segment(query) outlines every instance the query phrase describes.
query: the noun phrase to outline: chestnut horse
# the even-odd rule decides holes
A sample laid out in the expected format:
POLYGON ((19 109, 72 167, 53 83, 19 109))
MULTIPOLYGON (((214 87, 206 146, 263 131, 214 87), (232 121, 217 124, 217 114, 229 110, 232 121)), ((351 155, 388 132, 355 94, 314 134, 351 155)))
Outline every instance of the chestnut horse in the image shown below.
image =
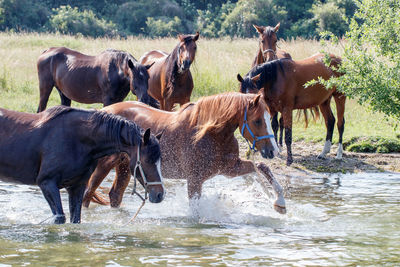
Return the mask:
MULTIPOLYGON (((272 186, 277 196, 274 206, 277 212, 285 213, 285 203, 281 186, 275 179, 267 166, 263 163, 254 164, 250 161, 240 159, 238 142, 234 134, 235 130, 239 127, 244 138, 250 142, 254 148, 258 149, 264 158, 273 158, 278 151, 271 127, 268 109, 260 95, 235 93, 226 93, 217 95, 205 97, 194 103, 189 103, 183 106, 179 111, 173 112, 160 111, 138 102, 126 102, 114 104, 103 109, 104 111, 119 115, 136 122, 143 127, 150 127, 152 131, 163 131, 163 136, 160 142, 162 161, 161 167, 164 178, 187 179, 188 193, 189 199, 200 198, 202 191, 202 184, 207 180, 219 174, 233 177, 255 172, 264 178, 260 181, 265 185, 265 177, 272 186)), ((118 155, 110 157, 103 165, 98 165, 88 184, 88 188, 84 200, 84 205, 88 206, 96 189, 112 168, 116 165, 117 169, 117 175, 109 194, 111 206, 116 207, 121 203, 124 191, 129 181, 129 175, 121 170, 126 169, 127 165, 117 159, 118 155)))
MULTIPOLYGON (((342 140, 344 128, 344 114, 346 97, 335 88, 327 89, 321 84, 317 83, 312 86, 305 88, 305 84, 312 80, 318 80, 320 77, 326 80, 333 76, 341 75, 325 65, 324 60, 325 55, 321 54, 317 54, 303 60, 295 61, 288 59, 280 59, 265 63, 255 67, 248 73, 244 79, 238 73, 238 79, 241 84, 241 92, 257 92, 262 88, 264 88, 262 92, 265 100, 271 111, 271 114, 278 112, 282 113, 285 132, 285 143, 287 147, 287 166, 293 162, 291 147, 292 139, 292 113, 293 109, 305 109, 318 106, 325 120, 325 124, 327 128, 326 142, 322 153, 317 157, 325 158, 331 147, 335 119, 329 104, 333 95, 336 103, 337 115, 338 120, 337 124, 339 132, 339 145, 336 158, 341 160, 343 152, 342 140)), ((330 54, 330 66, 337 67, 341 60, 340 58, 330 54)), ((277 125, 273 123, 274 132, 276 132, 277 125)))
POLYGON ((89 104, 94 103, 101 103, 105 106, 122 101, 130 91, 138 97, 138 100, 148 104, 156 105, 147 94, 149 76, 147 71, 151 65, 146 66, 139 64, 133 56, 126 52, 122 51, 109 49, 96 56, 89 56, 64 47, 52 47, 41 54, 38 59, 37 64, 40 94, 40 100, 37 112, 40 112, 46 109, 48 99, 54 86, 55 86, 60 95, 62 105, 71 106, 71 99, 77 102, 89 104))
POLYGON ((149 128, 145 133, 134 123, 118 116, 92 110, 84 110, 61 106, 57 106, 37 114, 24 113, 0 109, 0 179, 2 180, 27 184, 37 184, 40 188, 51 209, 57 224, 66 223, 59 190, 66 187, 69 197, 70 222, 80 224, 82 200, 87 182, 95 168, 99 158, 121 152, 129 153, 131 160, 129 164, 131 168, 135 168, 139 155, 142 168, 148 179, 154 183, 149 190, 158 203, 163 199, 157 195, 164 193, 161 181, 161 174, 158 167, 160 163, 160 148, 158 140, 150 134, 149 128))
POLYGON ((259 34, 259 48, 256 56, 252 64, 252 67, 267 62, 280 58, 287 58, 292 59, 291 55, 286 52, 282 50, 277 50, 277 41, 278 41, 276 33, 278 32, 280 26, 279 22, 275 27, 267 26, 261 26, 253 25, 253 26, 259 34))
POLYGON ((163 110, 171 111, 175 103, 182 105, 190 101, 190 97, 193 89, 193 81, 190 69, 191 63, 194 61, 197 47, 196 42, 200 36, 198 32, 194 35, 178 35, 179 42, 170 54, 158 50, 154 50, 146 53, 140 58, 139 62, 142 64, 150 64, 154 62, 154 66, 149 71, 150 78, 149 81, 149 94, 160 102, 160 108, 163 110))

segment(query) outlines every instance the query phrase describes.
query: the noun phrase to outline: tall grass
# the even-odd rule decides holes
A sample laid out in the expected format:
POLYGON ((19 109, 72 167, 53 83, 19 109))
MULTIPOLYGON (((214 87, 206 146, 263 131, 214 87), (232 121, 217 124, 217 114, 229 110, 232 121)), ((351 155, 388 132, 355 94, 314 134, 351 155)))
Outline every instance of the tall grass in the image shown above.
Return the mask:
MULTIPOLYGON (((129 52, 138 59, 147 51, 155 49, 171 52, 177 43, 177 39, 173 38, 153 39, 131 38, 123 39, 114 39, 102 38, 96 39, 72 36, 43 34, 24 34, 0 33, 0 107, 27 112, 35 112, 39 101, 38 78, 37 79, 36 61, 39 55, 46 49, 53 46, 65 46, 93 56, 108 48, 124 50, 129 52)), ((202 96, 214 94, 221 92, 238 90, 237 73, 244 75, 248 72, 258 47, 258 41, 254 39, 206 39, 200 36, 195 64, 191 67, 195 86, 192 96, 193 101, 202 96)), ((371 113, 367 108, 359 106, 354 100, 349 100, 346 106, 346 113, 345 139, 360 136, 380 136, 388 138, 395 138, 400 132, 393 129, 394 121, 386 120, 382 114, 371 113)), ((291 40, 289 41, 280 41, 277 46, 291 54, 294 59, 302 59, 320 51, 322 47, 316 40, 291 40)), ((296 122, 293 134, 295 139, 304 139, 310 141, 319 141, 324 139, 326 131, 322 120, 312 124, 305 130, 303 122, 296 122)), ((47 105, 51 106, 61 104, 57 91, 53 90, 47 105)), ((85 105, 72 102, 72 106, 100 108, 101 104, 85 105)), ((329 51, 337 55, 341 55, 340 47, 328 46, 329 51)), ((134 96, 130 93, 126 99, 135 100, 134 96)), ((335 129, 334 140, 337 140, 337 133, 335 129)), ((335 113, 334 102, 332 106, 335 113)))

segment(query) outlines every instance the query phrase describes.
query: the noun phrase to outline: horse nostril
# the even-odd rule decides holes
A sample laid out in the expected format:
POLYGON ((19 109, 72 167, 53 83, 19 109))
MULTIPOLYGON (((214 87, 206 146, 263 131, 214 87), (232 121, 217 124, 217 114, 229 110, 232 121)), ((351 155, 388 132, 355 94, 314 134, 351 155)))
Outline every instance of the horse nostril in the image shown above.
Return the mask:
POLYGON ((269 151, 269 156, 271 159, 274 158, 274 151, 272 150, 269 151))
POLYGON ((164 194, 160 192, 157 194, 157 202, 161 202, 163 200, 163 196, 164 194))

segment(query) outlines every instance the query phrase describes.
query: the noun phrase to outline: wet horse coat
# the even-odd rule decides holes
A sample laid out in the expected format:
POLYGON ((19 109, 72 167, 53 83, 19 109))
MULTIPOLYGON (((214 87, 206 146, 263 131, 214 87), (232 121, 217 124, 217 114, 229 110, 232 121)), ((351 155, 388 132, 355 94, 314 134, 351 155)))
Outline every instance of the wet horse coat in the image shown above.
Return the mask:
POLYGON ((175 103, 182 105, 190 101, 190 97, 193 89, 193 79, 190 70, 190 65, 194 60, 197 47, 196 42, 199 37, 199 32, 194 35, 178 35, 179 42, 172 52, 168 54, 159 50, 155 50, 148 52, 141 57, 139 61, 142 64, 150 64, 154 63, 154 65, 149 71, 150 78, 149 81, 149 95, 160 102, 160 108, 163 110, 171 111, 175 103))
MULTIPOLYGON (((281 112, 283 117, 283 121, 285 130, 285 143, 287 147, 287 164, 290 165, 293 161, 291 148, 292 138, 292 113, 293 109, 306 109, 318 106, 324 118, 327 129, 326 142, 323 150, 319 157, 324 158, 330 150, 335 120, 334 116, 330 107, 330 102, 333 95, 336 103, 338 121, 337 122, 339 133, 339 145, 337 153, 337 158, 341 160, 343 151, 342 142, 344 127, 344 114, 346 97, 335 88, 327 89, 320 83, 305 88, 305 84, 312 80, 316 80, 320 77, 326 80, 333 76, 341 75, 324 64, 324 54, 317 54, 303 60, 294 61, 289 59, 280 59, 265 63, 255 67, 248 73, 244 79, 238 74, 238 79, 241 83, 241 92, 252 92, 257 91, 264 87, 263 92, 264 98, 272 113, 281 112)), ((330 66, 337 67, 340 63, 342 59, 330 54, 330 66)), ((273 124, 274 132, 276 132, 277 124, 273 124)))
POLYGON ((133 56, 126 52, 122 51, 109 49, 96 56, 89 56, 74 50, 63 47, 52 47, 42 53, 38 59, 37 64, 40 94, 40 100, 38 108, 38 112, 45 110, 52 88, 56 87, 60 95, 62 105, 71 106, 71 99, 77 102, 89 104, 94 103, 103 103, 105 106, 122 101, 130 91, 138 97, 138 100, 148 104, 154 104, 148 94, 148 74, 147 70, 151 65, 146 66, 139 64, 133 56))
MULTIPOLYGON (((275 209, 280 212, 285 212, 285 205, 282 188, 272 175, 268 167, 263 163, 254 164, 250 161, 240 159, 238 142, 234 135, 235 130, 239 127, 242 131, 245 138, 254 144, 264 158, 272 158, 279 151, 274 139, 270 123, 270 116, 264 102, 259 95, 235 93, 226 93, 213 96, 205 97, 196 102, 184 105, 179 111, 171 112, 157 110, 137 102, 125 102, 112 105, 103 109, 104 111, 119 115, 136 122, 143 127, 150 127, 152 131, 163 131, 163 135, 160 141, 161 151, 163 160, 161 165, 163 176, 167 178, 182 179, 187 179, 188 195, 190 199, 200 198, 202 190, 202 184, 207 180, 219 174, 229 177, 234 177, 253 172, 258 172, 261 183, 265 184, 265 178, 272 185, 277 197, 275 204, 275 209)), ((117 174, 110 192, 111 205, 115 207, 119 206, 125 189, 129 181, 129 176, 125 176, 120 163, 117 159, 118 155, 109 159, 106 163, 98 166, 88 185, 88 189, 84 201, 85 206, 89 205, 97 187, 112 168, 116 166, 117 174)))
MULTIPOLYGON (((134 123, 117 116, 103 112, 83 110, 62 106, 57 106, 37 114, 33 114, 11 111, 0 108, 0 179, 25 184, 35 184, 39 186, 50 207, 55 218, 55 223, 65 223, 65 217, 62 206, 59 189, 66 188, 69 195, 70 221, 74 223, 79 223, 81 219, 81 207, 83 195, 87 182, 95 168, 99 158, 120 152, 128 153, 131 158, 130 166, 134 169, 138 153, 144 162, 151 159, 150 164, 142 164, 145 172, 151 181, 161 181, 161 175, 157 168, 156 162, 160 160, 160 150, 158 141, 151 135, 149 130, 145 133, 134 123)), ((154 194, 163 193, 162 188, 156 187, 154 194)))

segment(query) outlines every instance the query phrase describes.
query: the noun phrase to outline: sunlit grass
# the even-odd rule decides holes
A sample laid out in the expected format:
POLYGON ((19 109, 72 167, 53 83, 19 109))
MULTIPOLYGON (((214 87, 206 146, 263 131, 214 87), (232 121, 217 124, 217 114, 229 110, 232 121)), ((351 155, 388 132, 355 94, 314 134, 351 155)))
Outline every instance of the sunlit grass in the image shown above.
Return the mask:
MULTIPOLYGON (((35 112, 39 101, 39 94, 36 61, 39 55, 48 48, 54 46, 65 46, 90 55, 98 54, 108 48, 119 49, 129 51, 137 60, 147 51, 155 49, 170 52, 177 43, 177 38, 149 39, 136 38, 118 39, 101 38, 97 39, 71 36, 48 34, 22 34, 0 33, 0 107, 27 112, 35 112)), ((195 62, 191 69, 193 74, 195 87, 192 96, 193 101, 200 97, 228 91, 237 91, 239 86, 235 76, 239 73, 243 75, 249 71, 258 47, 258 41, 254 39, 207 39, 200 37, 198 44, 198 50, 195 62)), ((371 113, 367 108, 359 106, 354 100, 347 101, 345 114, 346 122, 344 140, 359 136, 380 136, 388 138, 395 138, 400 132, 393 129, 394 122, 386 119, 382 114, 371 113)), ((278 42, 278 46, 291 54, 294 59, 302 59, 321 51, 322 47, 317 40, 290 40, 278 42)), ((324 122, 321 120, 316 123, 311 123, 306 130, 303 122, 296 122, 293 134, 295 140, 320 141, 325 139, 326 132, 324 122)), ((60 99, 57 92, 53 90, 48 105, 52 106, 60 104, 60 99)), ((328 46, 328 51, 337 55, 341 55, 341 48, 336 46, 328 46)), ((85 105, 72 102, 72 106, 99 108, 101 104, 85 105)), ((135 96, 129 93, 127 100, 134 100, 135 96)), ((335 127, 334 140, 337 140, 337 131, 335 127)), ((336 114, 334 101, 332 101, 332 108, 336 114)))

